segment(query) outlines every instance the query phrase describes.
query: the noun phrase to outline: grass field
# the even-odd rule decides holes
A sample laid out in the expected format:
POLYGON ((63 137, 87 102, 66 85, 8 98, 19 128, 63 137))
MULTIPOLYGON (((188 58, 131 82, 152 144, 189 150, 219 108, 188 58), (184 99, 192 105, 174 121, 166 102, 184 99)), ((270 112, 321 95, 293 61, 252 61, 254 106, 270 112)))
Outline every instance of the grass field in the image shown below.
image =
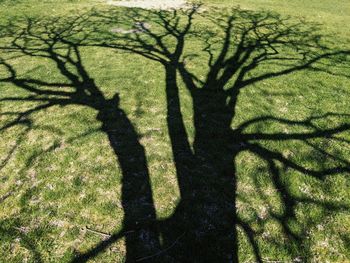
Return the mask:
POLYGON ((187 10, 165 11, 130 9, 107 5, 104 0, 0 0, 0 262, 318 262, 350 262, 350 28, 350 5, 348 0, 245 0, 206 0, 189 6, 187 10))

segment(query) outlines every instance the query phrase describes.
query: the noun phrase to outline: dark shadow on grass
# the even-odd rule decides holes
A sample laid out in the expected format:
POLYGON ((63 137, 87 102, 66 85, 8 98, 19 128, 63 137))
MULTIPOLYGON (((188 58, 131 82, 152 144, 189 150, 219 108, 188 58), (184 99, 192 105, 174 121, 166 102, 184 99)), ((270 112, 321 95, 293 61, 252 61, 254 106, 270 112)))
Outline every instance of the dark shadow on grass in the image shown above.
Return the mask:
MULTIPOLYGON (((145 260, 165 262, 238 262, 238 228, 245 235, 258 262, 262 262, 261 245, 261 235, 269 219, 278 221, 286 241, 273 240, 271 247, 283 250, 294 260, 301 257, 305 260, 311 253, 304 240, 307 229, 316 222, 298 222, 295 212, 299 203, 317 205, 326 211, 323 219, 330 213, 350 209, 346 203, 332 202, 297 197, 286 182, 284 171, 288 170, 322 180, 332 175, 350 173, 349 161, 330 154, 330 149, 321 149, 309 143, 316 139, 347 142, 338 135, 350 130, 350 124, 346 122, 334 127, 319 128, 315 123, 321 119, 328 119, 328 115, 311 117, 302 121, 284 119, 272 116, 264 116, 242 123, 234 129, 230 127, 236 116, 237 103, 241 91, 246 88, 256 88, 260 82, 300 71, 330 71, 322 68, 323 63, 347 58, 349 51, 331 50, 323 45, 316 25, 302 21, 294 21, 269 12, 256 12, 234 9, 223 15, 221 9, 198 14, 199 5, 184 11, 160 12, 132 10, 123 14, 111 11, 95 14, 106 25, 127 29, 125 35, 99 31, 104 40, 98 46, 119 49, 138 54, 148 59, 161 63, 164 67, 166 85, 165 89, 167 101, 167 122, 181 196, 181 200, 172 216, 158 223, 163 242, 163 250, 155 254, 139 250, 133 258, 127 257, 126 261, 132 261, 136 257, 141 261, 145 260), (283 212, 276 213, 270 209, 266 218, 260 219, 256 216, 249 220, 241 218, 237 211, 237 174, 236 159, 245 151, 260 159, 282 204, 283 212), (320 158, 318 167, 307 168, 306 165, 264 145, 266 141, 279 142, 286 141, 290 142, 299 141, 308 146, 333 163, 330 167, 322 167, 320 158), (195 133, 194 144, 190 144, 181 110, 178 77, 179 75, 192 98, 195 133), (246 131, 256 126, 261 128, 269 122, 281 126, 298 127, 301 132, 250 133, 246 131), (207 72, 204 79, 189 70, 187 64, 196 63, 201 51, 207 54, 207 72), (185 51, 186 40, 195 41, 202 50, 185 51), (193 22, 195 14, 203 25, 195 27, 193 22), (303 227, 299 232, 294 229, 293 223, 303 227)), ((115 235, 110 241, 105 241, 93 249, 94 253, 104 250, 115 240, 115 235)), ((349 117, 334 113, 332 117, 343 118, 349 117)), ((302 157, 307 160, 312 158, 312 152, 302 157)))
MULTIPOLYGON (((2 32, 4 38, 10 37, 10 43, 1 49, 7 51, 10 58, 1 58, 0 67, 5 76, 0 79, 0 83, 8 83, 29 93, 28 97, 6 97, 0 99, 1 103, 16 102, 38 102, 37 106, 15 115, 13 120, 0 127, 0 132, 18 125, 23 125, 26 120, 35 113, 56 106, 64 107, 70 105, 77 105, 97 110, 97 120, 102 123, 101 131, 105 132, 120 164, 123 176, 122 183, 122 204, 125 216, 123 225, 125 229, 133 229, 138 223, 138 218, 142 217, 155 221, 155 212, 149 180, 149 174, 143 146, 139 143, 138 136, 132 124, 124 112, 119 106, 119 97, 117 90, 112 98, 106 98, 84 67, 83 59, 80 52, 83 41, 88 37, 82 30, 90 15, 83 15, 71 18, 37 19, 29 18, 18 21, 11 21, 2 32), (33 57, 52 61, 56 66, 57 70, 65 80, 58 83, 27 77, 22 78, 18 76, 16 67, 11 64, 12 58, 17 56, 33 57)), ((132 255, 139 249, 145 246, 147 250, 156 251, 158 237, 155 230, 150 230, 148 226, 143 228, 144 234, 142 238, 127 237, 128 243, 133 244, 128 247, 128 256, 132 255)), ((39 156, 35 155, 28 162, 28 166, 39 156)), ((58 147, 54 145, 50 151, 58 147)))
MULTIPOLYGON (((253 12, 234 8, 226 13, 219 10, 201 13, 198 5, 183 11, 164 12, 132 10, 122 13, 118 11, 94 12, 79 17, 42 23, 30 19, 25 21, 26 26, 24 30, 12 29, 9 34, 14 38, 6 50, 28 56, 41 57, 52 60, 61 74, 67 79, 67 83, 49 83, 41 80, 18 77, 13 66, 4 58, 0 64, 10 75, 0 81, 11 83, 33 94, 27 97, 3 98, 2 101, 36 101, 44 103, 24 114, 28 115, 52 106, 81 105, 95 109, 98 113, 97 120, 103 124, 101 128, 106 134, 123 170, 122 201, 125 217, 123 229, 100 243, 84 254, 77 255, 73 262, 85 262, 101 253, 120 238, 125 237, 127 250, 126 261, 175 262, 239 262, 239 244, 248 244, 256 261, 263 262, 263 250, 270 249, 289 256, 287 260, 306 260, 312 254, 306 238, 309 228, 326 219, 331 214, 349 210, 349 203, 327 200, 293 192, 288 176, 297 174, 321 182, 333 175, 346 174, 350 172, 349 162, 327 146, 323 147, 322 142, 345 144, 350 144, 342 135, 350 130, 347 114, 334 113, 293 120, 272 116, 260 116, 231 127, 236 117, 241 90, 259 88, 259 83, 279 77, 306 70, 328 72, 319 64, 341 58, 346 59, 350 51, 330 50, 323 44, 315 26, 304 21, 294 21, 269 12, 253 12), (138 141, 138 136, 130 121, 120 107, 118 93, 111 99, 106 98, 85 69, 80 54, 80 47, 101 47, 135 53, 163 65, 166 83, 167 122, 181 199, 173 215, 165 220, 160 221, 156 219, 144 150, 138 141), (254 205, 244 201, 249 198, 238 191, 238 160, 243 153, 259 159, 259 167, 250 174, 258 197, 265 201, 266 211, 262 216, 254 205), (195 137, 192 145, 186 130, 179 91, 183 85, 192 98, 195 137), (258 179, 259 169, 263 170, 266 180, 272 186, 281 208, 275 210, 258 179), (302 220, 295 214, 299 205, 319 207, 323 211, 318 219, 302 220), (286 156, 282 148, 274 147, 273 143, 298 146, 305 150, 296 156, 286 156), (281 233, 273 238, 264 238, 264 230, 272 221, 278 225, 281 233), (193 63, 201 63, 206 70, 204 78, 189 69, 193 63), (200 49, 187 51, 185 43, 191 40, 198 44, 200 49), (323 126, 317 122, 336 118, 338 124, 323 126), (242 203, 251 211, 250 217, 242 213, 242 203), (272 123, 280 131, 265 132, 272 123), (70 87, 74 91, 65 91, 59 87, 70 87), (116 26, 122 30, 111 32, 111 28, 116 26), (207 26, 198 26, 194 19, 207 26)), ((6 129, 19 123, 20 117, 2 128, 6 129)))

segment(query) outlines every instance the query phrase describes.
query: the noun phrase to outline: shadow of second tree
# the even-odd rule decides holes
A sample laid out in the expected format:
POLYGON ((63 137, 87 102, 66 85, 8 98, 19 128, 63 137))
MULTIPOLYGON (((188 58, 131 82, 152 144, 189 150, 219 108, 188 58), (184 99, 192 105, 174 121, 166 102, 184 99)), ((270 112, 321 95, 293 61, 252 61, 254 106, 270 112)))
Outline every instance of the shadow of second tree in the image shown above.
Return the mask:
POLYGON ((126 262, 240 262, 239 246, 250 249, 258 262, 262 262, 264 253, 267 248, 289 254, 289 260, 307 260, 311 252, 306 239, 308 229, 325 219, 329 214, 350 209, 348 203, 314 198, 293 191, 293 182, 288 180, 288 176, 305 176, 321 182, 329 176, 350 173, 350 163, 333 153, 330 148, 320 146, 323 141, 350 144, 340 135, 350 130, 350 124, 343 120, 339 125, 320 128, 316 121, 333 118, 344 119, 349 118, 346 114, 332 113, 293 120, 271 115, 261 116, 244 121, 233 127, 237 113, 239 94, 245 89, 260 89, 258 84, 264 81, 304 70, 322 71, 322 62, 349 55, 349 51, 332 51, 323 43, 315 25, 301 21, 294 21, 270 12, 255 12, 239 9, 201 11, 199 4, 182 11, 142 11, 134 8, 121 13, 119 9, 102 12, 95 11, 63 24, 59 31, 56 25, 44 33, 35 29, 31 30, 33 24, 30 20, 24 34, 19 34, 19 38, 34 38, 36 42, 14 40, 8 48, 28 56, 40 56, 51 59, 56 63, 58 69, 69 81, 69 86, 75 88, 74 92, 69 93, 52 88, 68 84, 45 83, 39 80, 17 78, 13 67, 3 59, 0 63, 11 75, 3 80, 42 97, 10 98, 5 100, 37 100, 48 102, 43 106, 74 104, 87 106, 97 110, 99 120, 119 161, 123 173, 122 200, 125 216, 122 230, 103 241, 87 252, 77 256, 72 262, 84 262, 101 253, 120 238, 126 237, 126 262), (79 51, 80 46, 89 46, 120 50, 134 53, 161 64, 164 68, 167 111, 167 123, 181 199, 172 215, 164 220, 157 220, 144 150, 132 125, 119 105, 118 93, 111 99, 106 99, 84 69, 79 51), (249 175, 260 198, 265 200, 266 210, 262 216, 255 210, 248 216, 243 212, 246 196, 240 195, 237 160, 247 152, 257 159, 267 182, 275 192, 280 208, 276 209, 260 186, 257 171, 249 175), (192 98, 194 136, 192 144, 187 132, 181 108, 180 90, 183 86, 192 98), (296 211, 303 205, 314 205, 321 208, 323 212, 317 219, 301 220, 296 211), (300 153, 298 158, 285 154, 280 148, 270 145, 277 142, 312 149, 300 153), (271 239, 263 237, 264 229, 272 222, 277 225, 280 234, 271 239), (278 127, 289 127, 293 132, 264 132, 264 127, 272 123, 278 127), (205 74, 190 71, 192 63, 199 63, 205 74), (196 43, 197 50, 186 50, 187 42, 196 43), (322 155, 323 161, 317 158, 313 166, 307 163, 317 155, 322 155), (31 85, 48 86, 52 89, 38 90, 31 85), (146 205, 141 207, 138 200, 143 200, 146 205), (141 223, 139 218, 148 218, 141 223), (118 30, 110 30, 118 25, 118 30), (71 71, 72 66, 77 74, 71 71))
MULTIPOLYGON (((336 135, 349 130, 349 123, 326 129, 318 129, 314 123, 319 119, 325 119, 330 116, 316 116, 300 121, 296 121, 270 116, 259 117, 245 122, 233 128, 239 94, 245 88, 259 88, 255 85, 262 81, 304 70, 321 70, 316 63, 348 55, 350 51, 332 51, 323 44, 316 25, 302 21, 293 21, 270 12, 256 12, 234 9, 222 15, 222 11, 198 12, 200 5, 194 5, 191 9, 181 12, 143 12, 135 9, 123 14, 110 12, 97 14, 106 24, 133 27, 128 33, 115 34, 106 32, 104 40, 99 46, 130 51, 160 63, 164 66, 166 85, 165 89, 167 101, 167 123, 181 196, 181 200, 172 216, 157 225, 165 251, 149 257, 141 257, 145 252, 129 250, 127 261, 139 260, 189 262, 239 262, 238 247, 239 241, 237 229, 241 229, 249 242, 257 261, 262 262, 259 237, 266 223, 270 220, 277 220, 286 239, 281 242, 275 240, 268 245, 287 251, 291 260, 309 256, 309 248, 304 241, 308 224, 297 220, 296 211, 298 203, 315 204, 330 212, 344 209, 348 209, 349 205, 297 197, 286 182, 284 171, 289 170, 322 180, 327 176, 349 172, 349 163, 345 160, 338 160, 324 149, 313 149, 321 152, 334 162, 332 168, 314 167, 310 169, 295 160, 286 157, 279 151, 269 149, 262 142, 299 141, 309 145, 311 139, 339 140, 336 135), (237 211, 237 176, 236 159, 243 152, 249 152, 258 157, 267 170, 268 177, 277 192, 283 208, 278 214, 269 209, 268 216, 259 222, 259 218, 242 219, 237 211), (181 110, 181 101, 179 92, 178 75, 183 82, 192 99, 193 107, 193 125, 195 129, 194 141, 191 145, 185 126, 181 110), (186 61, 194 57, 201 56, 199 50, 185 52, 186 41, 194 41, 207 55, 207 71, 204 78, 190 71, 186 61), (264 125, 269 122, 284 125, 297 126, 308 130, 308 132, 285 133, 281 132, 270 134, 245 132, 252 127, 264 125), (194 28, 193 22, 196 15, 202 27, 194 28), (294 224, 304 227, 300 232, 295 230, 294 224), (279 65, 270 68, 265 65, 279 65)), ((138 231, 135 236, 142 236, 138 231)))

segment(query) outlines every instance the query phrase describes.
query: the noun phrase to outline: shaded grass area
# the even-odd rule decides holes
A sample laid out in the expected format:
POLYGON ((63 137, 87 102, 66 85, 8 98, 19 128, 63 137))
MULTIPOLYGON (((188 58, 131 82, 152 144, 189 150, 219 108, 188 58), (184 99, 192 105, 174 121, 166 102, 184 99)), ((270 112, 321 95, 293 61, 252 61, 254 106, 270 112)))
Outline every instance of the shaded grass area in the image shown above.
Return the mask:
MULTIPOLYGON (((1 174, 0 206, 1 260, 8 262, 30 261, 34 262, 47 261, 80 262, 90 259, 99 262, 121 261, 184 262, 327 261, 349 261, 349 138, 349 51, 345 49, 348 32, 331 39, 327 34, 334 32, 331 23, 324 25, 269 11, 250 11, 243 9, 202 6, 180 12, 159 12, 100 7, 94 1, 68 1, 66 7, 48 17, 36 17, 45 12, 41 5, 31 7, 28 17, 18 16, 1 22, 0 98, 1 122, 0 170, 1 174), (115 29, 131 30, 129 34, 115 33, 115 29), (67 13, 75 9, 78 14, 67 13)), ((16 10, 9 8, 8 17, 29 6, 19 2, 16 10)), ((281 13, 284 6, 271 3, 281 13)), ((58 8, 62 3, 43 2, 58 8)))

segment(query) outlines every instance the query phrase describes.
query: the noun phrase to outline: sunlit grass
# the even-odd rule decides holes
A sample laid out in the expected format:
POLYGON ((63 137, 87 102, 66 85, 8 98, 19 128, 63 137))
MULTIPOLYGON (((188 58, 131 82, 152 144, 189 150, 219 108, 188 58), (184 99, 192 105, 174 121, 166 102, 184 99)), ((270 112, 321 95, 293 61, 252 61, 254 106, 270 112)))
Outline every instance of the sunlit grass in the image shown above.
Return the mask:
MULTIPOLYGON (((105 237, 88 231, 86 227, 105 233, 113 233, 123 228, 123 208, 121 202, 122 174, 117 158, 110 146, 107 136, 101 129, 102 123, 97 120, 97 111, 86 106, 70 105, 66 107, 56 106, 31 114, 15 126, 0 132, 0 261, 7 262, 69 262, 77 252, 83 253, 101 241, 105 237)), ((285 208, 278 189, 273 186, 267 162, 250 152, 241 152, 236 159, 238 187, 237 192, 237 212, 239 217, 252 223, 252 228, 259 233, 257 241, 264 259, 290 262, 299 258, 290 256, 299 255, 302 260, 313 262, 345 262, 350 259, 349 250, 350 216, 348 208, 330 214, 314 203, 302 202, 306 199, 320 200, 332 204, 342 203, 349 208, 350 192, 349 173, 336 174, 322 181, 299 172, 278 167, 283 173, 283 179, 291 195, 300 198, 295 213, 297 218, 287 223, 295 233, 303 233, 308 251, 289 251, 288 240, 285 236, 278 221, 270 218, 270 214, 283 215, 285 208)), ((120 105, 134 126, 145 149, 155 205, 158 219, 164 220, 174 213, 180 197, 166 120, 165 74, 162 66, 135 54, 95 47, 84 47, 81 51, 84 67, 107 98, 111 98, 117 92, 120 96, 120 105)), ((300 71, 289 75, 265 80, 248 89, 243 90, 239 97, 237 111, 232 127, 237 127, 245 121, 261 116, 272 115, 282 119, 297 121, 336 112, 344 115, 325 117, 314 122, 315 126, 322 128, 333 127, 350 121, 349 92, 350 81, 348 77, 324 72, 300 71)), ((336 50, 344 48, 350 39, 350 31, 345 25, 350 22, 348 1, 298 1, 222 1, 206 0, 203 8, 209 9, 208 4, 223 8, 239 5, 243 8, 258 10, 262 9, 271 10, 293 18, 302 16, 311 21, 322 23, 321 30, 326 36, 327 44, 336 50)), ((30 16, 34 17, 75 15, 93 8, 107 10, 104 1, 6 1, 0 1, 0 26, 13 17, 30 16)), ((259 141, 267 149, 279 151, 285 156, 309 168, 329 167, 336 164, 314 150, 313 146, 297 141, 259 141)), ((17 70, 18 77, 39 79, 54 82, 66 82, 65 78, 50 59, 13 56, 9 61, 17 70)), ((14 102, 0 101, 0 128, 17 118, 16 114, 37 106, 36 102, 14 102)), ((205 77, 207 72, 201 46, 192 37, 185 48, 188 54, 197 52, 198 57, 190 57, 186 63, 198 76, 205 77)), ((350 146, 344 142, 334 142, 326 139, 314 139, 307 142, 326 150, 342 160, 350 160, 350 146)), ((286 133, 309 131, 301 125, 286 125, 270 121, 251 126, 247 132, 286 133)), ((182 112, 187 131, 191 142, 195 135, 191 97, 180 80, 182 112)), ((95 258, 95 262, 122 262, 126 253, 125 242, 121 239, 95 258)), ((239 256, 242 262, 254 262, 254 255, 245 233, 239 229, 239 256)), ((9 83, 0 83, 0 98, 13 97, 24 97, 30 94, 9 83)), ((338 69, 335 63, 324 67, 339 73, 350 75, 350 67, 338 69)), ((8 52, 0 51, 0 57, 8 58, 13 55, 8 52)), ((275 70, 279 65, 266 65, 264 70, 275 70)), ((198 18, 196 27, 203 30, 202 18, 198 18)), ((349 141, 350 134, 347 130, 341 136, 349 141)), ((0 78, 7 77, 5 71, 0 72, 0 78)))

